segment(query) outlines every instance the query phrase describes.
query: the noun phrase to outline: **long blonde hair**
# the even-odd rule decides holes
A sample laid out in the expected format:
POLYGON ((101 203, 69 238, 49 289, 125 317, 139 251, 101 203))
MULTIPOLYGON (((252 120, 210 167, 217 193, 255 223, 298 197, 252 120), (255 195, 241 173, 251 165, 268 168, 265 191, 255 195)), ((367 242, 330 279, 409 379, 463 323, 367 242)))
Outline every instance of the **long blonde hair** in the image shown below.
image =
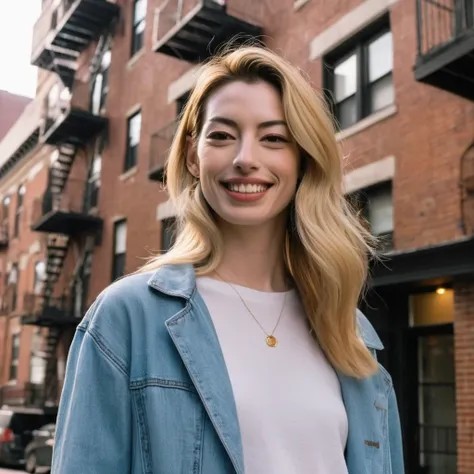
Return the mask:
POLYGON ((186 164, 187 143, 189 135, 196 141, 200 133, 207 99, 215 90, 230 82, 239 80, 248 82, 265 81, 276 87, 281 95, 285 117, 291 133, 301 152, 304 169, 294 200, 288 225, 284 255, 287 268, 296 286, 312 328, 323 351, 332 365, 344 374, 360 378, 373 374, 377 369, 377 364, 357 333, 356 308, 367 277, 369 256, 373 253, 373 239, 351 210, 345 199, 343 189, 343 161, 335 136, 335 129, 324 102, 296 69, 274 53, 259 47, 251 46, 237 49, 215 57, 202 67, 198 80, 183 113, 170 150, 166 171, 168 192, 177 212, 177 234, 175 244, 167 253, 152 258, 139 271, 151 271, 168 264, 193 264, 197 275, 208 274, 217 268, 223 254, 223 241, 209 207, 202 194, 198 180, 188 171, 186 164))

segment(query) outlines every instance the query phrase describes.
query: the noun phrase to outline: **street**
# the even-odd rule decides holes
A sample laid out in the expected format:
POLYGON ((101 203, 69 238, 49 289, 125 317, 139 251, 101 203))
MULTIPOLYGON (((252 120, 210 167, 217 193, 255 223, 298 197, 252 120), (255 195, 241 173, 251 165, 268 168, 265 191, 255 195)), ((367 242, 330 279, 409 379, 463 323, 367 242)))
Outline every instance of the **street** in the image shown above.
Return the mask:
POLYGON ((26 474, 25 471, 18 470, 14 470, 2 468, 0 466, 0 474, 26 474))

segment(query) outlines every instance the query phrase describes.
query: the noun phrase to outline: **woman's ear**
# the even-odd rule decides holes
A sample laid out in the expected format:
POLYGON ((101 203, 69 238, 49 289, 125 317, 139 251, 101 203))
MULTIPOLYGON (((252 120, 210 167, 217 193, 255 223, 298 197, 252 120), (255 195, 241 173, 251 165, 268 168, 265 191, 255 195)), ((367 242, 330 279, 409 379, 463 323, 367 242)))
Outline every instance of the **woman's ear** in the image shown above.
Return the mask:
POLYGON ((189 136, 187 137, 186 152, 186 163, 188 171, 196 178, 199 179, 199 161, 196 146, 194 140, 189 136))

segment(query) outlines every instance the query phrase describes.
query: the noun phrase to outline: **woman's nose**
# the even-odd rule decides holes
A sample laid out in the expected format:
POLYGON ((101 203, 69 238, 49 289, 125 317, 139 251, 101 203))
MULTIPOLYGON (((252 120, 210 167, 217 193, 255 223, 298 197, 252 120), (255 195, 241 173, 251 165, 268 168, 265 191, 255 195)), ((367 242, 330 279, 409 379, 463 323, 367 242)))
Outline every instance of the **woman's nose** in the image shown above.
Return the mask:
POLYGON ((248 139, 246 140, 242 140, 240 148, 238 153, 233 162, 234 167, 240 170, 241 172, 246 173, 250 172, 259 168, 258 161, 256 154, 255 145, 252 140, 248 139))

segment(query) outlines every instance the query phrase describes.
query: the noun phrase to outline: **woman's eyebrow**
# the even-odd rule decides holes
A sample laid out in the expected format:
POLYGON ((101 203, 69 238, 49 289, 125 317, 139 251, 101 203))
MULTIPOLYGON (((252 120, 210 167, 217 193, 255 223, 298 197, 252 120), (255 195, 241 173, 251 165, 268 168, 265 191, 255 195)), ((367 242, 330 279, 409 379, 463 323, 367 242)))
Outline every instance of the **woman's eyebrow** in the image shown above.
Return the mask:
MULTIPOLYGON (((209 122, 214 123, 220 123, 237 129, 238 125, 236 121, 232 120, 232 119, 221 116, 214 116, 209 119, 209 122)), ((283 120, 278 119, 276 120, 272 120, 261 122, 258 126, 259 129, 267 128, 278 125, 287 127, 287 123, 283 120)))

